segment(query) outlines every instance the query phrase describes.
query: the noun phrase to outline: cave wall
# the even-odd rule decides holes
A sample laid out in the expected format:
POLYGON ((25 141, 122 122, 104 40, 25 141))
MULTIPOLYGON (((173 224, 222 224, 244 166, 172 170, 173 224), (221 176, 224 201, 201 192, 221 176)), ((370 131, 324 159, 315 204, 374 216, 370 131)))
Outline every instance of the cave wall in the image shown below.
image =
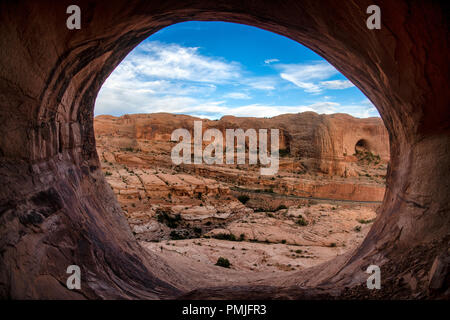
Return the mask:
MULTIPOLYGON (((450 128, 448 54, 448 6, 435 1, 371 1, 291 0, 282 2, 225 0, 211 1, 120 1, 76 1, 82 11, 82 30, 68 30, 65 26, 69 1, 43 1, 0 1, 0 255, 0 296, 11 298, 162 298, 180 295, 183 281, 170 271, 170 266, 143 251, 133 239, 115 200, 100 171, 93 130, 93 110, 95 98, 104 80, 134 47, 157 30, 174 23, 190 20, 218 20, 248 24, 279 33, 305 45, 324 57, 365 93, 378 109, 389 133, 391 152, 385 199, 377 220, 363 244, 343 263, 330 262, 310 278, 315 286, 331 284, 335 291, 352 284, 363 276, 362 266, 374 261, 387 265, 399 259, 409 259, 405 254, 416 247, 447 241, 449 232, 450 128), (67 264, 79 264, 87 280, 80 291, 70 291, 65 286, 67 264), (366 8, 372 4, 378 4, 382 11, 382 30, 368 30, 366 8)), ((429 267, 434 260, 446 261, 448 241, 444 249, 429 250, 433 255, 425 257, 423 273, 432 280, 429 267)), ((429 282, 424 281, 414 289, 429 294, 429 282)), ((444 290, 438 277, 432 290, 444 290)))

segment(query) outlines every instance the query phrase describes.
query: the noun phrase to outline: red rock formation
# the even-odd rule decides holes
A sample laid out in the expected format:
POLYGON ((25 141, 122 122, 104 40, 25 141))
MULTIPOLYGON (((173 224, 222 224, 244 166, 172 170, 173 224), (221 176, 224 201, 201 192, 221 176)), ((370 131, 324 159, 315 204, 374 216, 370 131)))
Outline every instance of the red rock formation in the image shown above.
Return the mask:
POLYGON ((93 105, 98 91, 107 76, 138 43, 159 29, 174 23, 189 20, 219 20, 249 24, 284 35, 307 46, 323 56, 364 92, 378 109, 389 133, 391 153, 385 198, 378 218, 362 245, 346 259, 338 259, 280 282, 277 288, 233 287, 192 292, 188 297, 291 297, 295 298, 326 297, 332 293, 347 297, 440 297, 449 295, 447 269, 448 262, 450 171, 450 100, 448 64, 448 8, 433 1, 376 1, 382 11, 381 31, 366 28, 366 9, 372 1, 295 0, 282 2, 229 0, 180 2, 176 1, 77 1, 83 12, 81 30, 69 30, 65 27, 66 9, 70 1, 43 1, 0 2, 0 239, 0 297, 16 298, 162 298, 176 295, 181 291, 175 288, 184 281, 170 267, 146 253, 136 244, 100 171, 93 130, 93 105), (69 264, 79 264, 86 280, 80 291, 71 291, 65 288, 66 269, 69 264), (370 264, 379 264, 383 273, 383 289, 369 292, 365 286, 366 274, 362 271, 370 264), (302 286, 296 289, 288 288, 293 281, 302 286))
POLYGON ((166 151, 171 151, 171 133, 178 128, 188 129, 193 137, 193 131, 194 121, 202 121, 203 132, 210 128, 215 128, 221 131, 224 138, 226 129, 256 129, 254 130, 275 128, 280 130, 279 143, 280 150, 285 150, 299 162, 307 164, 309 170, 322 172, 331 175, 345 175, 347 162, 354 162, 357 158, 351 157, 355 152, 356 145, 359 141, 364 142, 367 150, 379 156, 385 161, 389 161, 389 151, 388 134, 381 120, 377 118, 358 119, 346 114, 320 115, 313 112, 307 112, 296 114, 286 114, 270 118, 258 118, 225 116, 216 121, 202 119, 190 116, 165 113, 125 115, 121 117, 103 116, 96 116, 94 123, 97 139, 101 139, 101 144, 121 148, 129 148, 142 149, 145 142, 160 142, 166 144, 166 151))
MULTIPOLYGON (((360 201, 382 201, 385 191, 383 176, 385 176, 389 150, 387 132, 380 118, 358 119, 345 114, 321 115, 311 112, 296 114, 286 114, 271 118, 258 118, 225 116, 218 120, 212 121, 189 116, 165 113, 125 115, 121 117, 99 116, 94 119, 94 125, 98 152, 102 161, 104 171, 112 170, 108 163, 118 163, 127 166, 152 169, 157 167, 174 168, 170 152, 177 142, 171 141, 171 133, 180 128, 187 128, 193 137, 194 121, 202 121, 203 132, 211 128, 220 129, 225 140, 227 129, 255 129, 257 133, 261 129, 280 129, 279 145, 281 158, 278 174, 291 175, 282 178, 262 177, 256 166, 242 166, 227 165, 225 159, 226 150, 223 151, 225 165, 193 165, 177 167, 177 169, 228 182, 234 185, 257 188, 261 190, 272 189, 280 193, 300 196, 360 201), (370 152, 373 162, 362 164, 358 157, 370 156, 368 153, 355 155, 356 149, 360 152, 370 152), (336 181, 335 176, 350 178, 336 181), (377 179, 373 179, 366 170, 370 170, 377 179), (363 142, 363 146, 357 146, 357 142, 363 142), (320 174, 320 181, 314 177, 320 174), (308 175, 300 177, 301 172, 308 175)), ((113 182, 113 189, 116 193, 121 188, 113 182)), ((194 149, 194 139, 191 139, 191 154, 194 149)), ((205 148, 211 141, 204 141, 205 148)), ((227 142, 223 141, 224 150, 227 142)))

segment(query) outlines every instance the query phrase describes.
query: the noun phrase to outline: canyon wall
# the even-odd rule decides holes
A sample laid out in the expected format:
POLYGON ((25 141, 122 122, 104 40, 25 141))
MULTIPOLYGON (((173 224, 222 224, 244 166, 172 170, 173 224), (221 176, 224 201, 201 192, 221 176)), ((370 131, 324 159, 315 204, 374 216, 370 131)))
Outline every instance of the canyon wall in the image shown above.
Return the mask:
MULTIPOLYGON (((96 137, 100 144, 120 148, 145 149, 145 142, 158 142, 169 144, 172 148, 174 144, 170 144, 172 132, 179 128, 184 128, 190 131, 193 143, 193 131, 194 121, 202 121, 203 132, 211 128, 219 129, 222 133, 225 141, 225 129, 255 129, 258 133, 258 129, 280 129, 279 149, 305 165, 307 170, 317 171, 330 175, 337 175, 344 176, 348 169, 345 163, 356 162, 355 147, 358 141, 365 141, 368 151, 378 156, 386 163, 389 159, 389 141, 387 131, 380 118, 373 118, 359 119, 346 114, 320 115, 313 112, 306 112, 297 114, 286 114, 270 118, 243 117, 225 116, 218 120, 209 120, 183 115, 165 113, 153 114, 135 114, 118 117, 103 115, 96 117, 94 123, 96 137)), ((165 151, 170 149, 168 145, 165 151)))

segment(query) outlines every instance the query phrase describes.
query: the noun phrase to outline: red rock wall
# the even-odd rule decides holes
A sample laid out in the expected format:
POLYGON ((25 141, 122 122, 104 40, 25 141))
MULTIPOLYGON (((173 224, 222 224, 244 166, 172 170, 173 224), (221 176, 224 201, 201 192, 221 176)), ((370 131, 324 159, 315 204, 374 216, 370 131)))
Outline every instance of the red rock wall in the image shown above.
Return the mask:
MULTIPOLYGON (((346 295, 342 288, 365 284, 364 267, 375 262, 382 265, 385 289, 377 292, 378 297, 412 297, 417 293, 425 297, 443 296, 445 292, 445 276, 431 268, 432 263, 445 264, 448 256, 450 173, 450 130, 448 7, 437 2, 421 1, 375 1, 382 9, 382 30, 368 30, 365 25, 366 9, 373 1, 292 0, 283 2, 230 0, 181 2, 174 1, 76 1, 82 9, 82 29, 77 31, 65 29, 66 9, 72 1, 4 1, 0 3, 0 217, 0 296, 11 298, 157 298, 177 295, 183 282, 168 266, 143 252, 133 239, 100 171, 93 131, 93 105, 98 91, 107 76, 137 44, 154 32, 173 23, 189 20, 220 20, 253 25, 284 35, 307 46, 323 56, 362 90, 378 109, 389 133, 391 151, 386 193, 381 211, 365 241, 348 259, 331 262, 306 276, 301 274, 295 277, 302 287, 297 290, 275 288, 260 293, 259 298, 279 295, 303 298, 319 294, 306 286, 317 286, 346 295), (69 291, 64 287, 67 264, 79 264, 88 280, 79 292, 69 291), (414 266, 412 277, 420 277, 416 286, 401 285, 396 280, 414 266)), ((259 294, 255 288, 225 288, 219 293, 237 298, 259 294)), ((358 291, 351 291, 346 297, 358 297, 358 291)), ((197 296, 214 294, 203 289, 197 296)))

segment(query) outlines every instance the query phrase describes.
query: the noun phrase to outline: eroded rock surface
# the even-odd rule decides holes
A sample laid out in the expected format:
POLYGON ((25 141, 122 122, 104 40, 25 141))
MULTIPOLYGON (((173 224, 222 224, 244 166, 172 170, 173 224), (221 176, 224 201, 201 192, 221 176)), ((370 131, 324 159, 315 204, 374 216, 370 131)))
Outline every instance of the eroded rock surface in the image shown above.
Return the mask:
POLYGON ((352 252, 329 263, 299 271, 288 277, 278 277, 275 285, 261 287, 246 285, 196 289, 184 297, 282 298, 363 297, 369 295, 379 298, 448 298, 449 291, 441 271, 446 268, 431 268, 436 258, 446 264, 449 244, 450 144, 450 100, 448 64, 448 6, 442 3, 425 1, 376 1, 382 11, 381 30, 369 30, 366 25, 368 2, 315 0, 275 2, 271 1, 197 1, 186 3, 175 1, 81 1, 76 2, 83 10, 82 30, 69 30, 65 27, 67 3, 60 1, 4 1, 0 3, 0 236, 0 296, 10 298, 164 298, 177 296, 187 290, 186 280, 178 276, 166 261, 142 249, 136 242, 102 174, 96 151, 93 123, 94 100, 104 80, 128 53, 140 42, 159 29, 174 23, 189 20, 218 20, 249 24, 282 34, 307 46, 323 56, 364 92, 378 109, 389 133, 390 145, 390 164, 387 175, 387 190, 379 215, 363 243, 352 252), (65 287, 66 269, 69 264, 79 264, 87 280, 80 291, 70 291, 65 287), (365 267, 378 263, 383 271, 383 290, 367 293, 365 267))

